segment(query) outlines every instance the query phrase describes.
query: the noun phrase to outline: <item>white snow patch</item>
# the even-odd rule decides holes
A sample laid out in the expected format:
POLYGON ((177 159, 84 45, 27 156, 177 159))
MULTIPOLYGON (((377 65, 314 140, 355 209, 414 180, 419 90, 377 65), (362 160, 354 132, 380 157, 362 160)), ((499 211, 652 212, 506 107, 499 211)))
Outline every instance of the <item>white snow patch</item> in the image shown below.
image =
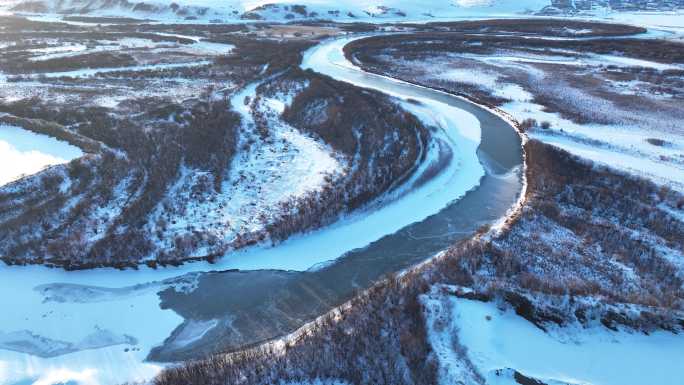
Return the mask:
POLYGON ((509 310, 501 312, 495 304, 463 299, 441 293, 437 285, 431 293, 422 297, 427 309, 426 313, 429 340, 440 359, 440 368, 444 374, 441 383, 448 384, 455 383, 460 377, 462 367, 468 367, 462 357, 466 356, 478 373, 486 378, 488 383, 499 381, 497 371, 513 369, 547 383, 555 381, 571 384, 632 385, 654 384, 665 385, 675 385, 680 383, 679 372, 684 364, 684 336, 662 331, 655 332, 648 335, 624 331, 614 332, 600 326, 588 328, 568 327, 552 331, 548 334, 509 310), (454 352, 454 345, 447 341, 456 341, 461 346, 460 355, 454 352))
POLYGON ((172 343, 174 347, 182 347, 187 346, 201 339, 212 329, 218 324, 218 320, 210 320, 204 321, 190 320, 175 337, 172 343))
POLYGON ((83 152, 78 148, 67 143, 48 136, 39 134, 14 126, 0 125, 0 171, 0 186, 18 179, 26 175, 30 175, 38 172, 49 166, 66 163, 76 158, 83 156, 83 152))
POLYGON ((86 45, 78 43, 64 43, 57 41, 57 43, 61 45, 44 48, 30 49, 26 52, 42 53, 42 55, 32 57, 28 60, 35 61, 43 61, 53 59, 63 58, 86 54, 111 51, 115 50, 134 49, 146 48, 150 49, 156 47, 158 44, 149 39, 133 38, 126 37, 115 41, 98 41, 97 45, 90 47, 86 45))
MULTIPOLYGON (((222 184, 221 193, 211 193, 204 200, 190 198, 194 187, 214 180, 208 172, 183 166, 180 177, 152 216, 153 233, 164 227, 164 235, 158 242, 162 248, 170 248, 176 235, 187 232, 189 226, 228 242, 234 240, 238 235, 261 230, 275 220, 281 203, 302 197, 327 185, 327 178, 337 178, 344 174, 346 160, 325 144, 280 121, 278 117, 288 103, 288 99, 267 98, 257 107, 271 118, 269 124, 270 136, 264 140, 257 132, 250 107, 244 104, 245 99, 255 100, 257 84, 252 84, 232 97, 232 106, 243 118, 241 142, 222 184), (157 226, 162 218, 166 226, 157 226), (175 208, 171 211, 164 210, 164 206, 175 208)), ((206 249, 201 248, 194 253, 200 256, 209 254, 206 249)))
MULTIPOLYGON (((613 168, 627 171, 634 174, 647 177, 659 184, 668 185, 680 191, 684 191, 684 165, 675 163, 665 162, 641 153, 635 153, 617 148, 604 147, 581 142, 581 137, 550 135, 543 132, 534 132, 530 136, 563 149, 579 156, 613 168)), ((603 139, 608 139, 612 143, 619 143, 619 138, 608 136, 603 139)), ((600 130, 605 132, 608 130, 600 130)))

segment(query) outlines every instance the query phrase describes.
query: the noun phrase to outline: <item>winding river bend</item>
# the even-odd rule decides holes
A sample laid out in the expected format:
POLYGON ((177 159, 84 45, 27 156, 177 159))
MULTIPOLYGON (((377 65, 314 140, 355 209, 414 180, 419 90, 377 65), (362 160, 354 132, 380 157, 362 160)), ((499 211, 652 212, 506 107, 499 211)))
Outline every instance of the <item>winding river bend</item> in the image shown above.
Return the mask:
POLYGON ((45 379, 47 383, 87 383, 91 381, 108 384, 149 379, 163 366, 160 362, 200 357, 218 348, 239 348, 291 332, 306 322, 348 299, 386 274, 404 269, 429 258, 458 240, 466 238, 484 224, 491 223, 504 216, 518 198, 522 187, 521 173, 522 157, 520 138, 507 122, 484 109, 454 96, 363 72, 344 59, 341 48, 354 38, 325 41, 307 52, 302 66, 343 81, 389 94, 418 116, 435 127, 435 134, 450 150, 449 164, 427 182, 414 181, 405 194, 388 204, 371 212, 359 213, 327 228, 296 237, 274 248, 256 248, 226 256, 216 264, 200 263, 156 270, 121 271, 110 269, 71 272, 41 267, 0 267, 2 317, 0 321, 0 384, 23 384, 45 379))

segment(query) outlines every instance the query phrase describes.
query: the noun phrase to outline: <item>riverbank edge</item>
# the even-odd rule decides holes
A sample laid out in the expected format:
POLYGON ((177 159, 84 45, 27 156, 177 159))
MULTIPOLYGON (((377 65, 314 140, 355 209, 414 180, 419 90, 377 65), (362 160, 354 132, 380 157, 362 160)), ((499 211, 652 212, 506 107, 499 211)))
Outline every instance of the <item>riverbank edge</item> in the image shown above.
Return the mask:
MULTIPOLYGON (((374 293, 398 284, 400 289, 408 289, 418 281, 417 277, 431 273, 430 269, 434 267, 439 263, 453 257, 448 253, 450 249, 445 249, 422 262, 378 281, 352 298, 337 306, 303 325, 292 333, 250 344, 238 349, 217 354, 223 361, 230 361, 232 356, 242 357, 243 355, 258 354, 265 352, 280 354, 286 354, 289 347, 312 335, 331 320, 339 320, 347 313, 355 311, 355 307, 367 303, 374 293)), ((398 79, 382 74, 375 73, 359 67, 362 71, 377 75, 392 81, 409 83, 415 86, 453 96, 495 115, 505 121, 516 133, 521 141, 522 164, 521 177, 521 190, 516 201, 509 209, 506 214, 490 225, 482 228, 470 237, 458 243, 461 244, 486 240, 506 231, 520 216, 532 193, 528 187, 528 166, 527 145, 529 139, 518 121, 513 116, 498 108, 468 97, 442 89, 427 87, 423 85, 398 79)), ((168 369, 180 368, 187 363, 171 364, 168 369)))

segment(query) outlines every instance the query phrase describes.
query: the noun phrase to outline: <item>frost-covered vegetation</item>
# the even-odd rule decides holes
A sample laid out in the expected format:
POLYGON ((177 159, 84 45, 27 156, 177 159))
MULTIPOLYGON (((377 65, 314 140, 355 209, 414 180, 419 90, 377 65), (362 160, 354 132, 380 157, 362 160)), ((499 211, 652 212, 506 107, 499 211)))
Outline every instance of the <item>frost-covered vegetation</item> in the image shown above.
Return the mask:
POLYGON ((293 69, 300 62, 300 52, 314 42, 302 39, 247 37, 243 26, 108 25, 97 29, 60 23, 39 23, 16 17, 3 17, 0 71, 5 72, 0 108, 2 122, 62 139, 83 149, 87 155, 62 166, 50 169, 1 188, 0 253, 4 261, 14 264, 45 263, 74 269, 105 265, 122 267, 140 264, 176 264, 189 259, 214 259, 234 250, 260 242, 280 242, 295 233, 323 226, 341 213, 357 209, 401 183, 421 161, 428 134, 419 121, 406 113, 392 100, 293 69), (303 115, 317 110, 316 120, 303 115))

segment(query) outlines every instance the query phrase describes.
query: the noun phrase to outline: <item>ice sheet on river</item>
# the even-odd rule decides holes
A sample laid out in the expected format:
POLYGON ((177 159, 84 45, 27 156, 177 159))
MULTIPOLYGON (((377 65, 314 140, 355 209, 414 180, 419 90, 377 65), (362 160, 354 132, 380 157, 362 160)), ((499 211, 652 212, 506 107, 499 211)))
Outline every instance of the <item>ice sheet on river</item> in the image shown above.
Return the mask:
MULTIPOLYGON (((7 333, 28 330, 33 334, 75 346, 87 339, 96 327, 134 338, 138 343, 130 348, 119 345, 80 351, 48 358, 0 349, 0 385, 13 384, 19 381, 35 380, 42 376, 45 381, 106 384, 150 380, 163 366, 145 362, 147 355, 153 347, 162 343, 184 321, 175 312, 160 308, 157 292, 171 285, 178 291, 187 286, 165 281, 192 272, 233 269, 275 269, 304 271, 317 264, 334 259, 351 250, 363 247, 406 226, 435 214, 476 186, 485 172, 477 157, 481 134, 479 122, 473 115, 454 107, 410 94, 391 92, 392 96, 402 99, 413 98, 420 101, 419 105, 407 103, 415 114, 439 129, 438 138, 450 146, 454 155, 451 164, 440 174, 385 206, 373 211, 353 216, 324 229, 292 238, 275 248, 254 248, 225 257, 214 264, 206 262, 155 270, 146 267, 123 273, 113 269, 100 269, 71 272, 37 266, 9 268, 0 265, 0 276, 5 288, 12 288, 14 295, 0 296, 0 307, 14 310, 3 318, 0 330, 7 333)), ((342 55, 340 50, 348 40, 327 42, 313 51, 306 57, 322 59, 320 63, 308 62, 316 70, 323 71, 330 54, 342 55), (322 56, 315 54, 320 49, 322 56)), ((183 340, 192 342, 213 324, 191 325, 183 340)), ((355 83, 353 75, 357 69, 335 75, 339 80, 355 83)), ((393 84, 391 80, 383 79, 375 88, 393 84)))

